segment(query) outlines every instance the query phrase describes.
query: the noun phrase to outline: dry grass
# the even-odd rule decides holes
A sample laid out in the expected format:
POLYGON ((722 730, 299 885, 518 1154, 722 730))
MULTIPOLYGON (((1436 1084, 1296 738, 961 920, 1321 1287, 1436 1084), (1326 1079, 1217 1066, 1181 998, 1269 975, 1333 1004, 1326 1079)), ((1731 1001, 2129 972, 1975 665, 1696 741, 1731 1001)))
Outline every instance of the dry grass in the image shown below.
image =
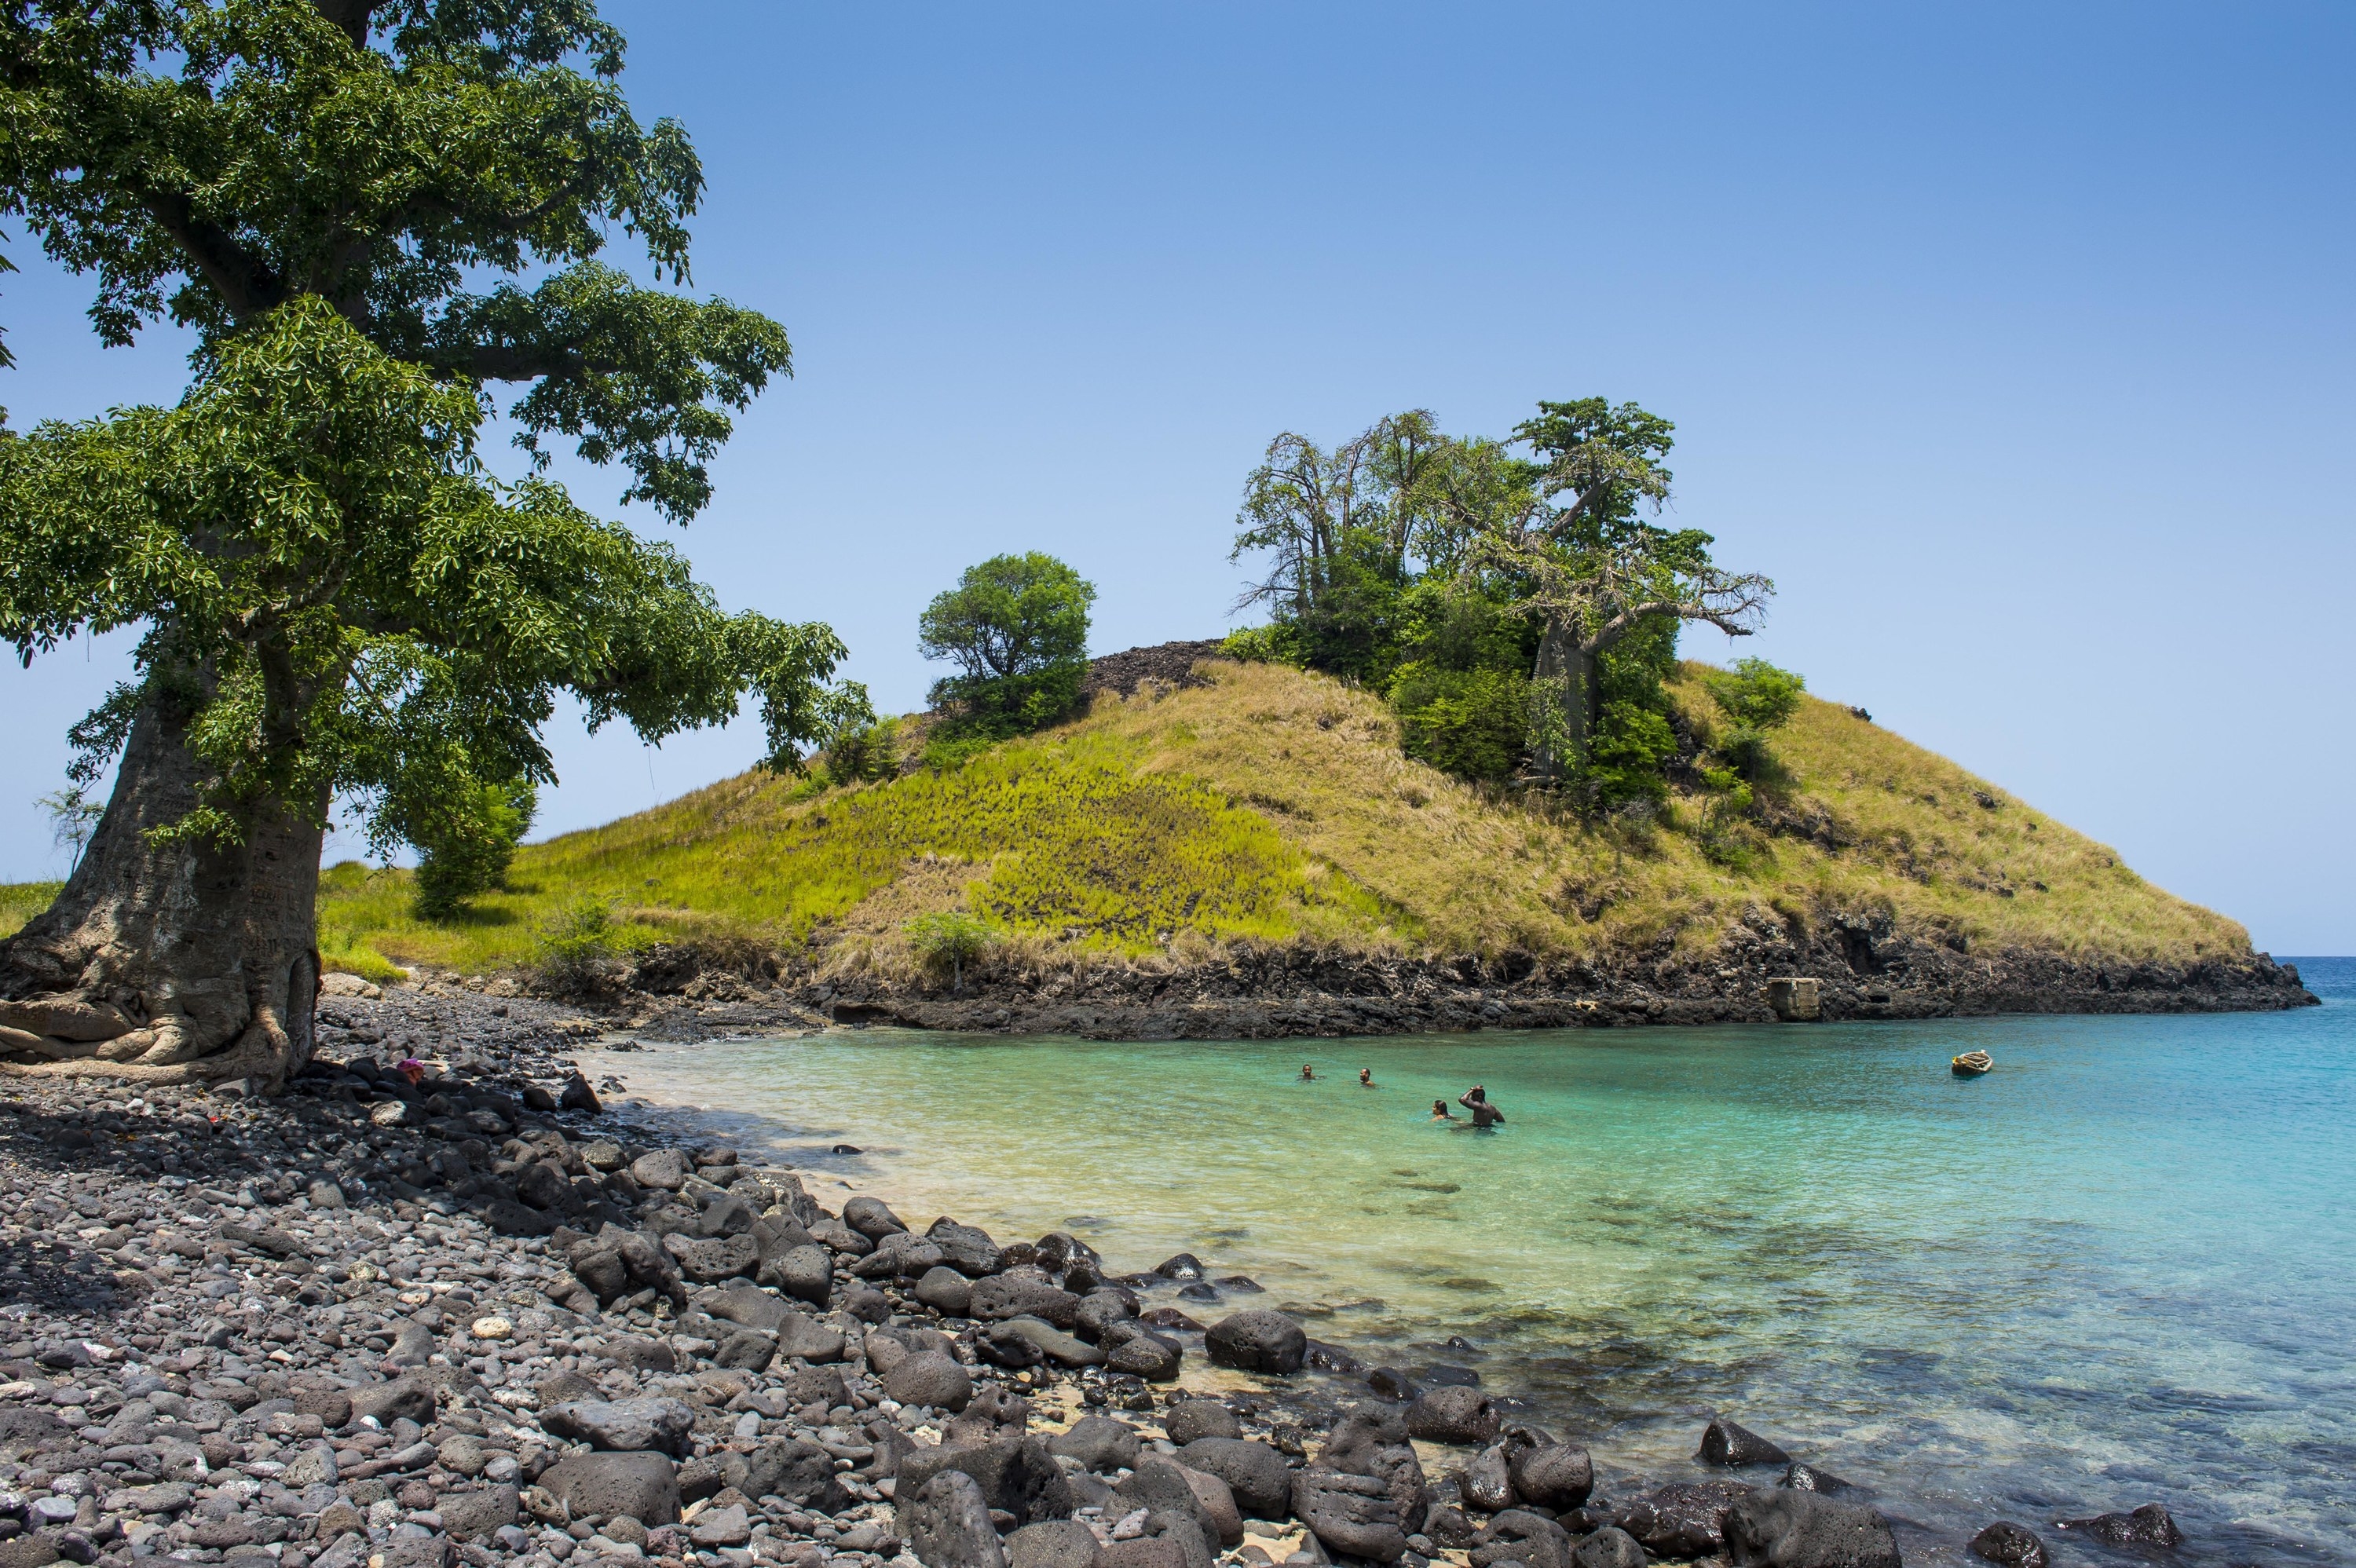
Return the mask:
MULTIPOLYGON (((1696 820, 1697 802, 1676 799, 1657 828, 1601 828, 1456 781, 1398 753, 1394 717, 1375 697, 1279 666, 1215 664, 1212 687, 1104 702, 1077 730, 1112 734, 1139 750, 1142 767, 1194 776, 1277 820, 1287 838, 1380 898, 1398 926, 1442 951, 1578 951, 1647 944, 1669 933, 1683 945, 1706 945, 1756 904, 1802 921, 1879 911, 1910 926, 1955 932, 1972 942, 2145 959, 2246 952, 2247 933, 2239 924, 2148 886, 2108 850, 1921 748, 1813 698, 1775 742, 1794 778, 1775 811, 1787 823, 1820 822, 1837 848, 1787 833, 1757 836, 1740 871, 1714 863, 1679 826, 1696 820)), ((1709 721, 1697 664, 1686 665, 1675 696, 1698 724, 1709 721)))
MULTIPOLYGON (((1810 699, 1775 743, 1792 780, 1770 805, 1780 830, 1751 833, 1734 867, 1711 859, 1690 832, 1699 803, 1677 798, 1657 822, 1601 828, 1515 795, 1467 786, 1398 753, 1394 717, 1380 700, 1326 678, 1276 666, 1210 663, 1208 687, 1101 698, 1087 720, 990 752, 959 772, 833 790, 746 773, 602 828, 527 848, 517 859, 515 892, 487 898, 460 923, 436 927, 413 919, 406 874, 338 867, 322 888, 322 946, 362 961, 418 961, 477 972, 527 960, 545 923, 583 898, 611 906, 623 944, 679 938, 791 948, 817 941, 829 968, 907 969, 904 922, 931 910, 969 907, 1004 932, 1004 955, 1042 972, 1079 961, 1169 962, 1237 942, 1332 941, 1363 949, 1557 953, 1712 945, 1730 924, 1764 909, 1803 924, 1870 912, 1971 942, 2141 960, 2247 952, 2242 927, 2147 885, 2111 852, 1936 756, 1833 705, 1810 699)), ((1697 726, 1711 720, 1692 664, 1674 691, 1697 726)))

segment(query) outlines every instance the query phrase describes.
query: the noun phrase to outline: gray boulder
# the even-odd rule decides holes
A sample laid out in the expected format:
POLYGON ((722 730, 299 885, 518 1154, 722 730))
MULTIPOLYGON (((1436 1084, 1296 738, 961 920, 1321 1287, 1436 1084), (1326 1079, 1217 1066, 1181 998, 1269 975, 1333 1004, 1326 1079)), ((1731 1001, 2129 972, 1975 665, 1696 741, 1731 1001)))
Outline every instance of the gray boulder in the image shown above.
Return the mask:
POLYGON ((1248 1371, 1282 1375, 1300 1371, 1307 1351, 1307 1336, 1300 1324, 1283 1314, 1268 1309, 1248 1309, 1233 1314, 1207 1328, 1205 1339, 1206 1353, 1214 1363, 1248 1371))
POLYGON ((1383 1481, 1376 1477, 1345 1474, 1311 1466, 1294 1475, 1291 1494, 1291 1510, 1326 1549, 1381 1563, 1396 1563, 1408 1550, 1407 1532, 1401 1529, 1397 1509, 1383 1481))
POLYGON ((1507 1445, 1500 1443, 1485 1449, 1457 1477, 1458 1491, 1464 1505, 1476 1510, 1494 1513, 1511 1509, 1518 1499, 1511 1475, 1511 1453, 1507 1445))
POLYGON ((445 1531, 458 1540, 479 1540, 517 1522, 519 1513, 519 1490, 513 1484, 498 1484, 471 1493, 444 1493, 436 1506, 445 1531))
POLYGON ((901 1403, 921 1405, 961 1413, 973 1396, 971 1374, 951 1356, 936 1350, 908 1356, 883 1378, 884 1394, 901 1403))
POLYGON ((349 1391, 349 1408, 353 1421, 373 1416, 380 1424, 389 1427, 394 1421, 406 1418, 426 1425, 434 1421, 437 1397, 433 1384, 421 1379, 406 1378, 391 1381, 362 1385, 349 1391))
POLYGON ((680 1271, 688 1280, 699 1283, 715 1283, 737 1277, 750 1278, 759 1271, 760 1258, 757 1242, 749 1234, 707 1239, 692 1239, 675 1232, 664 1237, 664 1247, 677 1261, 680 1271))
POLYGON ((1227 1485, 1240 1512, 1248 1518, 1269 1520, 1284 1520, 1290 1508, 1292 1475, 1283 1455, 1265 1443, 1227 1436, 1208 1436, 1195 1438, 1179 1450, 1176 1458, 1186 1467, 1217 1477, 1227 1485))
POLYGON ((1043 1436, 1011 1434, 987 1442, 952 1443, 916 1450, 902 1458, 897 1477, 897 1489, 920 1488, 943 1471, 957 1471, 972 1477, 990 1507, 1012 1514, 1018 1524, 1041 1520, 1068 1517, 1076 1505, 1070 1488, 1043 1436))
POLYGON ((1470 1555, 1474 1568, 1492 1568, 1495 1564, 1510 1562, 1526 1563, 1530 1568, 1571 1568, 1573 1543, 1568 1531, 1555 1520, 1524 1509, 1513 1509, 1496 1513, 1483 1530, 1470 1555))
POLYGON ((1075 1314, 1074 1330, 1084 1338, 1095 1342, 1101 1339, 1109 1325, 1137 1317, 1137 1304, 1128 1292, 1110 1289, 1098 1289, 1084 1295, 1075 1314))
POLYGON ((726 1335, 719 1340, 712 1355, 712 1363, 720 1368, 758 1372, 766 1371, 776 1359, 778 1350, 777 1342, 772 1336, 756 1330, 738 1329, 726 1335))
POLYGON ((1183 1363, 1183 1349, 1175 1340, 1148 1330, 1131 1321, 1115 1325, 1106 1335, 1104 1342, 1107 1370, 1140 1377, 1149 1381, 1173 1381, 1179 1375, 1183 1363))
POLYGON ((1003 1253, 985 1232, 971 1226, 960 1225, 945 1217, 936 1221, 926 1232, 926 1239, 940 1250, 941 1260, 971 1277, 978 1278, 996 1274, 1003 1264, 1003 1253))
POLYGON ((776 1296, 757 1287, 737 1286, 734 1288, 700 1293, 696 1299, 697 1306, 712 1317, 746 1328, 771 1332, 777 1331, 795 1312, 776 1296))
POLYGON ((706 1552, 744 1547, 750 1539, 751 1521, 746 1509, 740 1504, 723 1508, 707 1509, 696 1518, 690 1533, 691 1543, 706 1552))
POLYGON ((826 1249, 812 1243, 788 1249, 763 1264, 759 1283, 773 1285, 789 1297, 805 1301, 823 1311, 829 1304, 832 1291, 832 1258, 826 1249))
POLYGON ((1008 1568, 1007 1554, 990 1517, 990 1508, 976 1482, 953 1468, 934 1475, 911 1497, 904 1488, 896 1494, 895 1511, 898 1531, 925 1568, 1008 1568))
POLYGON ((1583 1505, 1593 1491, 1594 1475, 1591 1459, 1587 1450, 1574 1444, 1549 1444, 1528 1446, 1514 1446, 1508 1450, 1513 1489, 1519 1499, 1559 1513, 1583 1505))
POLYGON ((1315 1462, 1323 1468, 1376 1478, 1384 1483, 1402 1529, 1411 1534, 1420 1529, 1432 1499, 1427 1479, 1397 1408, 1381 1404, 1365 1404, 1349 1410, 1336 1424, 1315 1462))
POLYGON ((1004 1541, 1011 1568, 1096 1568, 1100 1549, 1093 1532, 1084 1524, 1073 1520, 1038 1521, 1017 1530, 1004 1541))
POLYGON ((841 1213, 841 1221, 852 1230, 874 1241, 880 1241, 886 1235, 906 1232, 906 1227, 882 1200, 863 1195, 851 1198, 845 1202, 841 1213))
POLYGON ((872 1280, 920 1277, 929 1270, 945 1265, 945 1254, 933 1242, 901 1232, 889 1234, 851 1268, 857 1277, 872 1280))
MULTIPOLYGON (((1142 1456, 1130 1474, 1119 1482, 1114 1491, 1128 1509, 1141 1509, 1177 1515, 1192 1520, 1199 1531, 1206 1554, 1215 1556, 1226 1542, 1226 1525, 1205 1495, 1206 1488, 1197 1488, 1193 1477, 1198 1475, 1224 1489, 1224 1483, 1157 1456, 1142 1456)), ((1234 1527, 1236 1542, 1241 1540, 1239 1514, 1234 1527)), ((1236 1514, 1231 1496, 1226 1501, 1226 1512, 1236 1514)))
POLYGON ((691 1163, 684 1152, 673 1149, 658 1151, 640 1157, 629 1166, 629 1176, 639 1187, 672 1192, 679 1190, 692 1172, 691 1163))
POLYGON ((538 1483, 563 1503, 573 1517, 610 1517, 623 1514, 650 1527, 677 1521, 680 1505, 675 1468, 669 1459, 658 1452, 575 1454, 541 1473, 538 1483))
POLYGON ((635 1335, 618 1335, 598 1343, 596 1353, 633 1371, 669 1372, 677 1370, 677 1360, 671 1347, 660 1341, 635 1335))
POLYGON ((1116 1418, 1095 1414, 1080 1416, 1067 1430, 1048 1438, 1051 1454, 1077 1460, 1088 1470, 1107 1473, 1136 1467, 1140 1451, 1140 1438, 1136 1429, 1116 1418))
POLYGON ((1608 1526, 1579 1543, 1572 1555, 1573 1568, 1645 1568, 1646 1557, 1643 1548, 1625 1531, 1608 1526))
POLYGON ((969 1291, 969 1316, 987 1320, 1002 1320, 1022 1316, 1036 1317, 1066 1330, 1074 1326, 1080 1298, 1033 1275, 1012 1273, 983 1278, 973 1284, 969 1291))
POLYGON ((541 1412, 541 1424, 551 1435, 584 1442, 602 1451, 676 1453, 681 1450, 693 1426, 694 1412, 682 1402, 666 1397, 642 1397, 616 1402, 580 1401, 561 1404, 541 1412))
POLYGON ((1851 1482, 1817 1467, 1802 1463, 1793 1463, 1778 1484, 1786 1488, 1812 1491, 1829 1496, 1837 1496, 1859 1489, 1851 1482))
POLYGON ((1240 1422, 1224 1403, 1213 1399, 1189 1399, 1170 1406, 1163 1414, 1163 1427, 1169 1441, 1182 1447, 1201 1438, 1238 1438, 1241 1435, 1240 1422))
POLYGON ((817 1362, 841 1361, 846 1357, 845 1338, 841 1331, 823 1327, 799 1312, 788 1310, 776 1329, 778 1356, 817 1362))
POLYGON ((1844 1503, 1804 1490, 1780 1488, 1757 1491, 1734 1501, 1724 1515, 1723 1533, 1730 1563, 1741 1568, 1901 1568, 1901 1556, 1888 1520, 1872 1509, 1844 1503))
POLYGON ((848 1504, 848 1497, 840 1485, 830 1454, 812 1444, 793 1440, 774 1440, 748 1454, 727 1454, 720 1461, 723 1482, 753 1500, 774 1495, 800 1505, 830 1513, 848 1504))
POLYGON ((911 1292, 917 1301, 948 1317, 969 1316, 972 1285, 966 1276, 943 1264, 926 1270, 911 1292))
POLYGON ((1475 1388, 1461 1386, 1441 1386, 1427 1390, 1419 1395, 1407 1412, 1406 1424, 1412 1438, 1447 1445, 1476 1445, 1494 1442, 1501 1428, 1501 1420, 1487 1396, 1475 1388))
POLYGON ((1012 1317, 992 1327, 992 1334, 1016 1336, 1033 1346, 1045 1360, 1066 1369, 1102 1365, 1108 1360, 1104 1352, 1036 1317, 1012 1317))

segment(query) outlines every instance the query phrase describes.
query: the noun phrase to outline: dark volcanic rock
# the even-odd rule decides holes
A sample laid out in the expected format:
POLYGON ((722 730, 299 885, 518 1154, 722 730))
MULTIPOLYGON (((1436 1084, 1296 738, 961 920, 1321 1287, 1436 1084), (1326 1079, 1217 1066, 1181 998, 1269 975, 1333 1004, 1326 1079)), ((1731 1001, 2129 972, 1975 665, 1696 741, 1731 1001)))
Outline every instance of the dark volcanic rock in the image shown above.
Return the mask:
POLYGON ((1550 1444, 1514 1447, 1509 1457, 1515 1492, 1524 1500, 1560 1512, 1582 1506, 1593 1490, 1594 1476, 1590 1456, 1583 1447, 1569 1444, 1550 1444))
POLYGON ((1572 1555, 1573 1568, 1644 1568, 1646 1558, 1643 1548, 1624 1531, 1613 1527, 1604 1527, 1579 1543, 1572 1555))
POLYGON ((902 1458, 897 1487, 921 1488, 944 1471, 958 1471, 973 1478, 990 1507, 1011 1514, 1018 1523, 1069 1516, 1075 1505, 1070 1488, 1043 1436, 1011 1435, 981 1443, 946 1443, 937 1447, 918 1449, 902 1458))
POLYGON ((1788 1469, 1779 1484, 1783 1487, 1832 1496, 1859 1489, 1851 1483, 1833 1474, 1803 1463, 1794 1463, 1788 1469))
POLYGON ((841 1221, 852 1230, 874 1241, 880 1241, 886 1235, 904 1232, 907 1229, 885 1202, 874 1197, 862 1195, 846 1200, 841 1210, 841 1221))
POLYGON ((1378 1477, 1346 1474, 1313 1467, 1296 1472, 1291 1486, 1291 1511, 1328 1550, 1378 1563, 1396 1563, 1408 1550, 1407 1538, 1386 1484, 1378 1477))
POLYGON ((831 1512, 848 1501, 832 1465, 832 1456, 813 1444, 794 1440, 772 1441, 746 1455, 728 1454, 721 1458, 721 1475, 726 1485, 753 1499, 773 1494, 800 1504, 831 1512))
POLYGON ((1307 1349, 1307 1335, 1299 1323, 1279 1312, 1264 1309, 1247 1309, 1226 1317, 1206 1331, 1205 1349, 1212 1362, 1245 1371, 1282 1375, 1300 1371, 1307 1349))
POLYGON ((1561 1525, 1540 1515, 1522 1509, 1509 1509, 1495 1514, 1482 1531, 1471 1555, 1474 1568, 1491 1568, 1494 1564, 1513 1561, 1527 1563, 1531 1568, 1570 1568, 1573 1551, 1572 1540, 1561 1525))
POLYGON ((1656 1556, 1693 1558, 1713 1554, 1724 1548, 1724 1517, 1734 1500, 1750 1495, 1755 1489, 1737 1482, 1671 1483, 1622 1506, 1612 1522, 1656 1556))
POLYGON ((884 1392, 900 1403, 924 1405, 958 1413, 965 1409, 973 1393, 971 1375, 951 1356, 935 1350, 910 1355, 883 1379, 884 1392))
POLYGON ((1118 1469, 1133 1468, 1138 1459, 1140 1439, 1136 1429, 1115 1418, 1094 1414, 1079 1417, 1066 1432, 1048 1438, 1051 1453, 1080 1461, 1089 1470, 1109 1474, 1118 1469))
POLYGON ((564 1503, 575 1517, 626 1515, 649 1526, 676 1522, 680 1505, 675 1468, 669 1459, 658 1452, 575 1454, 542 1474, 538 1483, 564 1503))
POLYGON ((1073 1520, 1034 1522, 1017 1530, 1004 1541, 1011 1568, 1096 1568, 1100 1549, 1093 1532, 1084 1524, 1073 1520))
POLYGON ((1756 1491, 1734 1500, 1724 1515, 1722 1530, 1730 1563, 1740 1568, 1901 1568, 1900 1553, 1888 1521, 1872 1509, 1839 1502, 1805 1490, 1780 1488, 1756 1491))
POLYGON ((2181 1543, 2183 1536, 2163 1504, 2145 1504, 2127 1513, 2113 1512, 2089 1518, 2057 1521, 2057 1527, 2113 1546, 2146 1546, 2172 1548, 2181 1543))
POLYGON ((1501 1429, 1501 1419, 1487 1397, 1475 1388, 1440 1386, 1423 1392, 1408 1409, 1405 1420, 1410 1435, 1420 1440, 1451 1445, 1471 1445, 1493 1442, 1501 1429))
POLYGON ((1242 1426, 1234 1413, 1219 1401, 1208 1399, 1188 1399, 1168 1407, 1163 1415, 1162 1426, 1170 1441, 1183 1447, 1197 1439, 1206 1437, 1240 1438, 1242 1426))
POLYGON ((1722 1416, 1713 1419, 1703 1432, 1697 1457, 1707 1463, 1730 1467, 1790 1463, 1790 1456, 1778 1445, 1722 1416))
POLYGON ((975 1480, 952 1468, 935 1474, 910 1497, 904 1493, 895 1509, 899 1531, 925 1568, 1008 1568, 1005 1551, 990 1517, 990 1507, 975 1480))
POLYGON ((1218 1477, 1228 1486, 1237 1506, 1246 1517, 1272 1520, 1283 1519, 1290 1500, 1291 1473, 1282 1455, 1265 1443, 1232 1437, 1198 1437, 1181 1447, 1176 1458, 1187 1467, 1218 1477))
POLYGON ((2025 1527, 2009 1521, 1997 1521, 1984 1528, 1970 1541, 1968 1549, 1975 1554, 2003 1568, 2049 1568, 2049 1554, 2040 1538, 2025 1527))

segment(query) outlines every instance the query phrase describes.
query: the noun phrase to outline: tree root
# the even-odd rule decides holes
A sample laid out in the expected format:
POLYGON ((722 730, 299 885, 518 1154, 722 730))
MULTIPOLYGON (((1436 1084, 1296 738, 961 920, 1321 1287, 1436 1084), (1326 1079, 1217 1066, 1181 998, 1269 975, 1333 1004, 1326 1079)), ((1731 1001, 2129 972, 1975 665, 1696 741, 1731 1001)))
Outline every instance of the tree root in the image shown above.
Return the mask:
POLYGON ((163 1085, 215 1083, 242 1079, 259 1079, 264 1093, 281 1091, 295 1059, 292 1043, 272 1009, 265 1008, 227 1048, 206 1053, 189 1050, 194 1042, 184 1031, 152 1028, 127 1030, 114 1040, 100 1042, 70 1042, 46 1037, 24 1037, 38 1042, 28 1046, 14 1040, 5 1042, 9 1050, 52 1057, 43 1061, 0 1061, 0 1078, 110 1080, 129 1083, 163 1085))

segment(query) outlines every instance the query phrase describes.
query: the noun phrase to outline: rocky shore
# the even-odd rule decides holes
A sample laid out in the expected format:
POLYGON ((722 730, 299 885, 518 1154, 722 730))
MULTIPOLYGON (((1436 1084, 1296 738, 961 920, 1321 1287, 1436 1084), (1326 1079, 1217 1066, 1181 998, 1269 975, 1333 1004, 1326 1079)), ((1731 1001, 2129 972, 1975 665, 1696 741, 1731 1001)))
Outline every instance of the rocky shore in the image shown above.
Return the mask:
MULTIPOLYGON (((1051 973, 983 960, 950 983, 819 976, 795 965, 663 946, 611 967, 584 999, 637 1028, 668 1028, 691 1039, 706 1030, 842 1023, 1118 1040, 1256 1039, 1536 1029, 1778 1022, 1774 985, 1795 978, 1815 982, 1814 1020, 1833 1022, 2031 1013, 2128 1014, 2268 1011, 2318 1005, 2295 969, 2265 955, 2186 965, 2089 961, 2029 950, 1974 952, 1893 931, 1886 921, 1855 920, 1802 937, 1763 914, 1716 951, 1572 959, 1525 955, 1413 959, 1299 948, 1231 951, 1211 964, 1108 961, 1051 973)), ((489 989, 521 997, 526 985, 512 977, 489 982, 489 989)))
MULTIPOLYGON (((534 1568, 655 1559, 684 1568, 1254 1568, 1346 1564, 1636 1568, 1655 1559, 1818 1568, 1895 1568, 1906 1530, 1838 1477, 1839 1456, 1794 1455, 1723 1417, 1700 1433, 1692 1476, 1633 1477, 1466 1368, 1367 1366, 1187 1255, 1128 1273, 1067 1233, 1009 1242, 946 1217, 917 1229, 873 1195, 829 1203, 794 1171, 710 1147, 657 1147, 606 1107, 568 1053, 601 1027, 542 1003, 403 989, 379 998, 345 980, 323 1002, 320 1054, 284 1095, 18 1083, 0 1105, 0 1568, 159 1561, 262 1568, 534 1568)), ((2168 1548, 2179 1538, 2164 1510, 2147 1506, 2057 1526, 2101 1544, 2168 1548)), ((1994 1520, 1968 1544, 1991 1563, 2039 1565, 2047 1550, 2031 1527, 1994 1520)))

